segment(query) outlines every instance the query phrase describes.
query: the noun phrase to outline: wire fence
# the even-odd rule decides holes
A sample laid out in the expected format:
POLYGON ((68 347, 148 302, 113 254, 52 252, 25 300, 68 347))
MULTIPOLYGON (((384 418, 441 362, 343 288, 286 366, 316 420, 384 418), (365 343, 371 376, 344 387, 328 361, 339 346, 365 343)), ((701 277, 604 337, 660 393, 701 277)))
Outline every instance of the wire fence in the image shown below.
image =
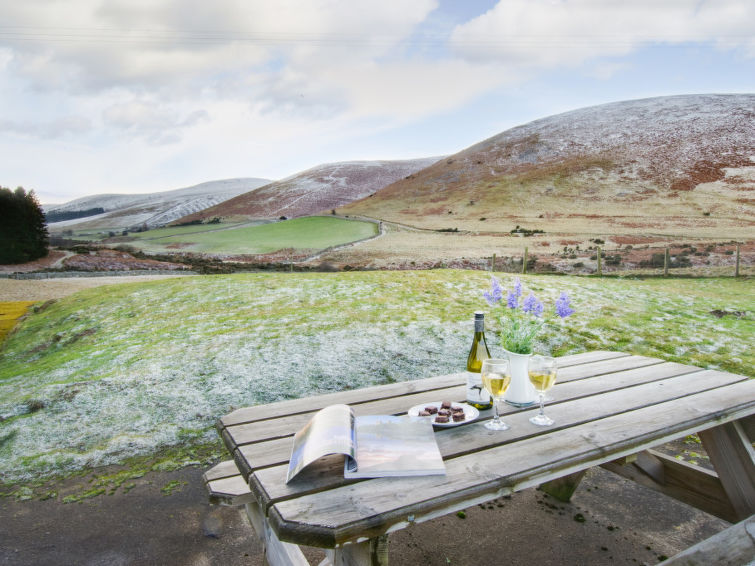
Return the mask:
POLYGON ((735 242, 718 244, 706 244, 699 246, 691 244, 624 246, 607 249, 599 244, 585 248, 565 246, 560 252, 543 254, 532 253, 527 246, 523 247, 521 255, 511 256, 492 254, 484 268, 493 271, 516 273, 561 273, 604 276, 630 274, 653 275, 701 275, 738 277, 753 274, 755 262, 755 244, 743 244, 735 242))

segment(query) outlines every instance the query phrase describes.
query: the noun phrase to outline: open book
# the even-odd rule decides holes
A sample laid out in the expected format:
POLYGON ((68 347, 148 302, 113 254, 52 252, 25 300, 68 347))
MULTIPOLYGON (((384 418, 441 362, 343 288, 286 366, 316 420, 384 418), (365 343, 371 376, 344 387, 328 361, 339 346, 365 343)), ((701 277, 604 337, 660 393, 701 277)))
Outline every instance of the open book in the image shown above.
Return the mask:
POLYGON ((435 439, 432 425, 427 419, 404 416, 373 415, 355 417, 350 407, 346 405, 332 405, 317 412, 305 427, 294 435, 292 452, 286 482, 290 481, 304 468, 318 459, 330 454, 345 454, 344 477, 355 478, 425 475, 445 475, 445 467, 435 439))

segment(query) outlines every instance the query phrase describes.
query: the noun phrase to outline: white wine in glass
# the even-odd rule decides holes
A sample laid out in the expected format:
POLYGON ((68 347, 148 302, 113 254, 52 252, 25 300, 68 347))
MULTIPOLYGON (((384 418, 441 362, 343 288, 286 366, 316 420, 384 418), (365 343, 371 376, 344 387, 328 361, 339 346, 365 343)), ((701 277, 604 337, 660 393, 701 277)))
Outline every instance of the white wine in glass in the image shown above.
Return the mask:
POLYGON ((511 382, 508 360, 502 359, 487 359, 482 362, 481 374, 483 385, 493 398, 494 415, 494 419, 484 424, 487 429, 501 431, 510 428, 499 417, 498 407, 499 401, 505 394, 511 382))
POLYGON ((529 379, 535 389, 539 395, 540 409, 539 413, 528 420, 534 424, 540 426, 547 426, 551 425, 555 422, 544 414, 544 409, 545 393, 552 388, 555 383, 557 376, 557 366, 556 361, 553 357, 539 356, 540 355, 531 357, 529 365, 529 379))

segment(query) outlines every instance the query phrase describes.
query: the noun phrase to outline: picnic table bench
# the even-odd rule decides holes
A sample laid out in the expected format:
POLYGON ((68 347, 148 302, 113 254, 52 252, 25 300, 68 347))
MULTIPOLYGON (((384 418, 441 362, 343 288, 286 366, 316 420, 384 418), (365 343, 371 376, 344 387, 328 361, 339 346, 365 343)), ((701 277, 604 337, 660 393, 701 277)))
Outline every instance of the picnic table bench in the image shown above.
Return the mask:
POLYGON ((465 397, 464 372, 239 409, 219 419, 218 430, 234 460, 219 464, 204 475, 213 501, 217 503, 246 506, 247 514, 265 549, 266 560, 273 565, 308 565, 298 545, 326 548, 326 564, 386 564, 388 533, 537 485, 555 497, 568 501, 588 468, 601 466, 733 523, 755 515, 755 455, 751 441, 755 436, 755 381, 740 375, 617 352, 597 351, 558 358, 559 374, 557 385, 549 392, 548 414, 556 421, 551 427, 537 427, 527 420, 537 408, 521 409, 505 406, 500 411, 511 428, 503 433, 485 430, 483 421, 492 417, 492 410, 482 411, 477 422, 436 430, 436 438, 446 465, 446 476, 344 480, 342 455, 326 458, 305 469, 288 485, 285 481, 293 434, 307 423, 315 411, 335 403, 350 404, 357 415, 405 413, 411 406, 440 399, 460 401, 465 397), (697 432, 716 471, 712 472, 675 459, 652 448, 697 432))

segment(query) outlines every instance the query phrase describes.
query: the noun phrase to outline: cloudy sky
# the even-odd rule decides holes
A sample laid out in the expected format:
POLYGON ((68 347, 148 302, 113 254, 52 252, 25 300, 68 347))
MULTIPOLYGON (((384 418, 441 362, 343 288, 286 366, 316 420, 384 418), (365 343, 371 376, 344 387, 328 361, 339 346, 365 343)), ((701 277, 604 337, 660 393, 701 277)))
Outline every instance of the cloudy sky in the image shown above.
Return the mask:
POLYGON ((84 195, 171 190, 211 180, 238 177, 282 178, 321 163, 363 159, 404 159, 454 153, 513 126, 567 110, 608 102, 661 95, 718 92, 755 92, 755 0, 193 0, 26 0, 0 2, 0 186, 33 188, 43 203, 64 202, 84 195))

